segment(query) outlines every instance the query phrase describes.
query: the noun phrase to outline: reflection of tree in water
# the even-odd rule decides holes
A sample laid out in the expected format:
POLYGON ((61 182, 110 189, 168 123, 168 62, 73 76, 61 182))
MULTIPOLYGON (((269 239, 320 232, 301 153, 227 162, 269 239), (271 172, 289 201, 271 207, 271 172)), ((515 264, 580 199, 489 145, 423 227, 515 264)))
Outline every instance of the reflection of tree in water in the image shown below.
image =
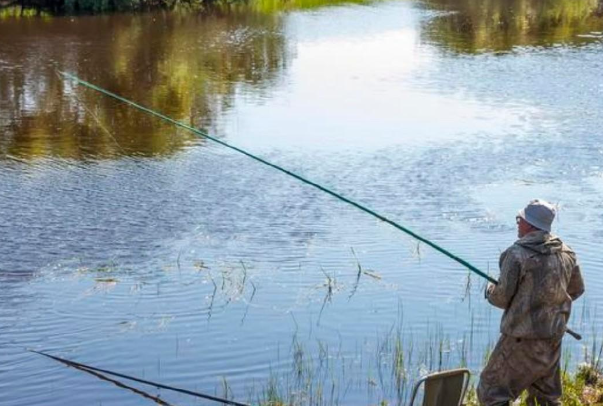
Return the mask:
POLYGON ((195 126, 211 127, 221 113, 231 105, 235 94, 239 92, 262 93, 268 91, 281 74, 287 62, 286 46, 279 17, 239 12, 214 11, 203 14, 156 13, 135 16, 85 17, 75 19, 55 18, 44 21, 6 20, 0 27, 0 41, 7 42, 0 47, 0 125, 3 132, 0 142, 0 154, 27 157, 50 155, 65 157, 171 154, 196 138, 159 121, 92 91, 74 87, 56 74, 56 68, 72 72, 86 80, 195 126), (14 39, 11 44, 6 38, 14 39))
POLYGON ((548 45, 567 42, 577 43, 592 41, 587 38, 577 37, 581 34, 587 34, 593 31, 600 31, 603 27, 603 19, 601 15, 603 0, 424 0, 427 4, 436 9, 450 12, 429 21, 425 27, 425 34, 428 39, 460 52, 497 51, 510 50, 513 46, 532 45, 548 45))

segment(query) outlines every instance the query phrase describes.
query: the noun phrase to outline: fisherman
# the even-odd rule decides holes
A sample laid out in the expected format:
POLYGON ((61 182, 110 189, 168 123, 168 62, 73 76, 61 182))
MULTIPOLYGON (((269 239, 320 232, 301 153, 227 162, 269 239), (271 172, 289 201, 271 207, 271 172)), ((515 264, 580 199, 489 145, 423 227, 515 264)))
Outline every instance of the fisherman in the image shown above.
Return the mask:
POLYGON ((516 217, 519 240, 501 254, 499 262, 500 272, 499 284, 487 286, 486 297, 491 304, 504 310, 501 322, 501 335, 480 378, 477 393, 481 406, 506 406, 520 396, 523 389, 528 391, 528 406, 560 406, 562 391, 560 371, 561 342, 570 316, 572 302, 584 293, 584 284, 575 253, 557 237, 551 233, 551 225, 555 216, 555 208, 544 200, 532 200, 516 217))

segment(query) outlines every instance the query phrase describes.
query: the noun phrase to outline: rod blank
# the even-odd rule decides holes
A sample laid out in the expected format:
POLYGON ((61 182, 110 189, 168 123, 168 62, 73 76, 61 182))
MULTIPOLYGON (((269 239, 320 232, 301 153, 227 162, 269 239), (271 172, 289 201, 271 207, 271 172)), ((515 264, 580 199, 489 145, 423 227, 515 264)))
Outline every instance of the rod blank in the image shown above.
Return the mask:
POLYGON ((133 381, 163 389, 174 391, 192 396, 214 401, 233 406, 250 406, 250 405, 243 403, 197 392, 192 391, 142 379, 104 369, 98 368, 48 354, 44 352, 33 350, 29 350, 29 351, 49 358, 64 364, 68 366, 80 369, 85 369, 110 375, 133 381))

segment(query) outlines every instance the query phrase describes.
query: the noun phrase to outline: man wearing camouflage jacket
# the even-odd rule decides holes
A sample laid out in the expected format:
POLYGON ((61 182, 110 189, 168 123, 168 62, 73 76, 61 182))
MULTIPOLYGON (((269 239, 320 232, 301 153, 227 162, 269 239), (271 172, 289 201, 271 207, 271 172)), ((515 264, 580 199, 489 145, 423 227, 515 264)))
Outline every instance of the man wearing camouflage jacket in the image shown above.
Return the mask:
POLYGON ((481 376, 477 391, 480 404, 487 406, 505 406, 518 397, 523 390, 528 390, 528 405, 559 406, 562 392, 560 370, 561 343, 571 311, 572 302, 584 293, 584 285, 575 253, 557 237, 550 233, 555 211, 553 206, 543 200, 534 200, 518 214, 517 219, 519 240, 500 255, 500 279, 498 285, 490 285, 487 290, 487 299, 491 304, 504 310, 501 322, 501 336, 481 376))

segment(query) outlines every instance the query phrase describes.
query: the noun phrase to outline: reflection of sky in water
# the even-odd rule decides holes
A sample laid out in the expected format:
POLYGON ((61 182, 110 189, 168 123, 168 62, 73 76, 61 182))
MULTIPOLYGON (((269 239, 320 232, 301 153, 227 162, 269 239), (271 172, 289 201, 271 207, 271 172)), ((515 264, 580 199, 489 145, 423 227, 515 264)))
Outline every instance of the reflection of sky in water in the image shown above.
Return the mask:
MULTIPOLYGON (((528 132, 531 121, 545 119, 539 107, 512 98, 504 102, 477 98, 461 89, 449 93, 439 91, 432 83, 416 80, 420 71, 432 71, 435 66, 447 63, 441 60, 436 49, 421 43, 417 16, 401 18, 412 11, 412 3, 390 3, 382 7, 391 13, 366 13, 366 9, 359 7, 346 12, 348 18, 339 20, 338 25, 345 34, 312 30, 297 28, 299 17, 292 17, 290 30, 295 32, 295 57, 288 71, 286 85, 276 95, 257 103, 252 99, 240 102, 225 120, 230 123, 229 136, 233 141, 246 146, 283 149, 352 149, 373 150, 396 145, 424 145, 452 141, 486 133, 490 137, 498 137, 513 133, 528 132), (363 16, 366 21, 355 26, 363 16), (369 34, 362 32, 368 26, 369 34)), ((308 17, 309 21, 320 20, 321 17, 308 17)))
MULTIPOLYGON (((12 376, 0 382, 0 404, 87 404, 91 398, 102 403, 146 404, 129 394, 21 352, 23 347, 41 348, 86 362, 193 389, 218 392, 225 376, 240 400, 256 378, 257 390, 273 372, 284 378, 291 369, 291 344, 294 336, 308 346, 308 354, 319 354, 317 339, 344 355, 356 382, 346 398, 353 404, 375 403, 389 391, 375 377, 379 339, 401 320, 419 355, 440 336, 447 336, 450 366, 458 365, 463 346, 470 348, 468 363, 477 372, 488 344, 496 339, 500 312, 482 303, 483 282, 450 260, 348 206, 254 162, 213 145, 196 144, 168 158, 144 159, 134 157, 92 162, 48 158, 30 162, 2 161, 2 232, 10 238, 0 249, 0 268, 7 272, 0 298, 0 373, 12 376), (359 263, 364 270, 356 287, 359 263)), ((430 13, 396 1, 367 7, 351 6, 287 15, 286 31, 293 58, 271 89, 240 86, 228 113, 219 118, 223 137, 343 193, 425 235, 495 276, 499 252, 515 240, 515 212, 536 196, 560 203, 558 233, 578 251, 587 280, 587 292, 571 323, 588 337, 602 324, 594 308, 601 305, 599 275, 602 219, 601 152, 597 136, 601 128, 600 43, 583 48, 523 49, 504 55, 461 56, 444 53, 422 39, 419 25, 430 13)), ((566 340, 568 348, 580 362, 581 344, 566 340)), ((411 375, 434 367, 419 360, 411 375)))

